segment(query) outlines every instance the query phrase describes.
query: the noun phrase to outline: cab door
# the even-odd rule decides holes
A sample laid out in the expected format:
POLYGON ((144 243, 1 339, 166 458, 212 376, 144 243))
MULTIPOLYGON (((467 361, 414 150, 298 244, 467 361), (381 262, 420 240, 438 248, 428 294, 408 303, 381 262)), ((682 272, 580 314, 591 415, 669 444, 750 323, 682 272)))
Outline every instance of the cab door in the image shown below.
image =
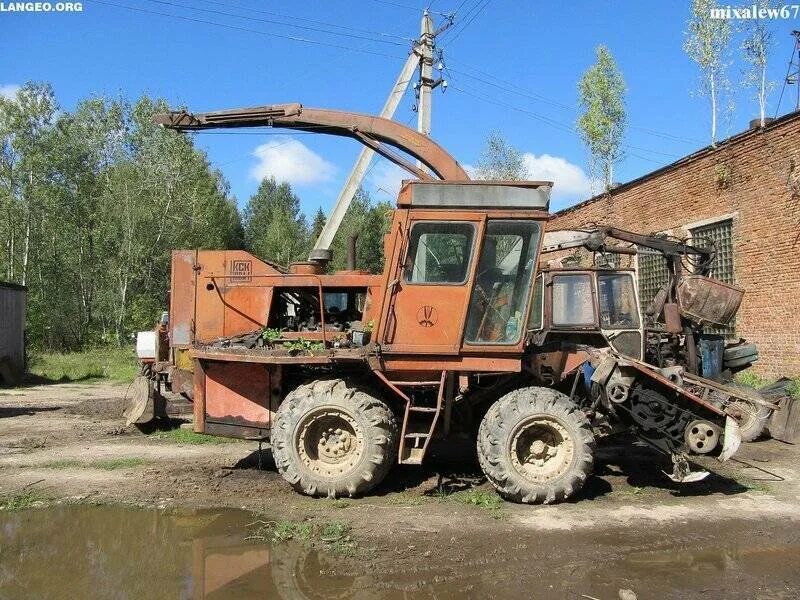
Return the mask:
POLYGON ((461 343, 476 245, 482 234, 482 216, 466 213, 448 213, 448 220, 441 220, 441 213, 418 211, 411 216, 405 228, 405 250, 393 266, 394 279, 390 284, 389 296, 378 341, 387 353, 397 352, 423 354, 458 354, 461 343))

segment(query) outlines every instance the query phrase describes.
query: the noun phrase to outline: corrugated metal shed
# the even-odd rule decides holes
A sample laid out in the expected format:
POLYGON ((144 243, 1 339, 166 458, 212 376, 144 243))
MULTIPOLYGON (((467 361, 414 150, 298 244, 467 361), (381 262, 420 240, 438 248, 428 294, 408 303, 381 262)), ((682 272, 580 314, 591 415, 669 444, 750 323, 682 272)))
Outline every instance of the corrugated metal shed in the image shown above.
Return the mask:
POLYGON ((24 335, 26 292, 26 287, 15 284, 0 282, 0 379, 4 379, 3 375, 8 369, 1 364, 5 363, 12 368, 12 375, 20 376, 25 371, 25 342, 24 335))

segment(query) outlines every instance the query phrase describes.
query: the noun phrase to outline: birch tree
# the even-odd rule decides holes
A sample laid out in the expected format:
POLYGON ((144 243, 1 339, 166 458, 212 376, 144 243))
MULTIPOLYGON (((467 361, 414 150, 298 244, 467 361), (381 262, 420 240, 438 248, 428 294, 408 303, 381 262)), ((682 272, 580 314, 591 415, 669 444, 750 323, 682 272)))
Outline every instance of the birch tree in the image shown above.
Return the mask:
POLYGON ((582 111, 577 123, 582 138, 590 154, 590 172, 601 174, 606 190, 613 184, 614 166, 622 159, 622 142, 626 120, 625 99, 626 86, 622 75, 611 53, 606 47, 601 45, 596 48, 596 62, 583 75, 578 84, 579 101, 582 111))
POLYGON ((760 126, 764 127, 765 123, 768 94, 774 89, 775 81, 770 81, 767 76, 767 67, 770 50, 774 43, 773 33, 769 26, 769 20, 760 18, 760 14, 766 14, 770 6, 770 0, 756 0, 754 6, 758 8, 753 19, 746 21, 745 30, 745 37, 742 42, 742 51, 748 67, 742 82, 744 86, 755 90, 755 95, 759 108, 760 126))
POLYGON ((731 26, 728 19, 717 16, 712 17, 712 9, 718 8, 717 0, 692 0, 692 11, 685 37, 684 49, 688 56, 697 64, 701 71, 700 94, 709 98, 711 117, 711 145, 716 146, 718 115, 721 95, 729 85, 726 74, 725 56, 731 37, 731 26))
POLYGON ((523 180, 528 178, 527 170, 523 153, 510 144, 501 133, 494 131, 488 135, 477 166, 476 173, 477 179, 490 180, 523 180))

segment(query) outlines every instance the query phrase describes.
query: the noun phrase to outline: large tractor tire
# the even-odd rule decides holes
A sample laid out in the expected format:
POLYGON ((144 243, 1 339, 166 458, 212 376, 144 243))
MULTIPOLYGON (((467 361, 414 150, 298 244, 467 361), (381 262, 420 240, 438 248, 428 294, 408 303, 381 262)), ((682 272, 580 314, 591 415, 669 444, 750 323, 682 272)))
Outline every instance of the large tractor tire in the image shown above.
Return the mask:
MULTIPOLYGON (((734 412, 734 416, 739 424, 741 438, 743 442, 751 442, 756 440, 762 435, 771 416, 772 412, 770 408, 766 406, 745 400, 737 400, 732 403, 730 407, 734 412)), ((746 394, 756 396, 762 399, 763 395, 757 390, 748 386, 736 383, 729 383, 728 386, 735 389, 740 390, 746 394)))
POLYGON ((548 388, 530 387, 513 391, 500 398, 489 408, 480 425, 477 447, 480 465, 487 478, 504 498, 515 502, 549 504, 567 499, 581 488, 592 471, 595 445, 595 440, 589 421, 583 412, 564 394, 548 388))
POLYGON ((278 409, 271 435, 271 441, 275 462, 280 473, 297 491, 312 496, 343 497, 366 493, 384 478, 396 459, 398 436, 395 418, 387 405, 364 391, 347 385, 343 380, 313 381, 290 392, 278 409))

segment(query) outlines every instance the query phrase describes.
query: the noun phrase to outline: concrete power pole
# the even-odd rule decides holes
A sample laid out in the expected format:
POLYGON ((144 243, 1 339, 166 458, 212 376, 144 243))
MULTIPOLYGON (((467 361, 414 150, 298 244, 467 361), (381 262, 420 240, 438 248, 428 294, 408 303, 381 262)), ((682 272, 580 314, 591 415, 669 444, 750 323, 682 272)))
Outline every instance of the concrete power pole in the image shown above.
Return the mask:
POLYGON ((433 74, 433 58, 434 36, 433 22, 428 12, 425 11, 421 22, 420 43, 419 47, 421 54, 419 61, 419 84, 418 123, 417 129, 419 133, 429 136, 431 132, 431 93, 434 85, 433 74))
MULTIPOLYGON (((444 82, 441 80, 433 81, 433 54, 435 39, 437 35, 452 25, 452 18, 438 30, 434 32, 432 19, 426 9, 422 17, 420 36, 402 69, 380 114, 381 117, 391 119, 405 92, 415 70, 419 67, 419 81, 415 86, 419 94, 418 119, 418 131, 426 135, 430 135, 431 123, 431 90, 444 82)), ((309 256, 310 261, 328 261, 331 257, 330 247, 345 215, 374 155, 374 150, 365 147, 360 153, 338 197, 335 205, 309 256)))
MULTIPOLYGON (((330 247, 335 236, 358 188, 374 155, 374 149, 363 147, 338 197, 330 216, 327 220, 309 256, 309 260, 328 261, 331 257, 330 247)), ((413 73, 419 61, 419 55, 415 49, 405 63, 380 114, 384 118, 391 118, 407 88, 413 73)))

